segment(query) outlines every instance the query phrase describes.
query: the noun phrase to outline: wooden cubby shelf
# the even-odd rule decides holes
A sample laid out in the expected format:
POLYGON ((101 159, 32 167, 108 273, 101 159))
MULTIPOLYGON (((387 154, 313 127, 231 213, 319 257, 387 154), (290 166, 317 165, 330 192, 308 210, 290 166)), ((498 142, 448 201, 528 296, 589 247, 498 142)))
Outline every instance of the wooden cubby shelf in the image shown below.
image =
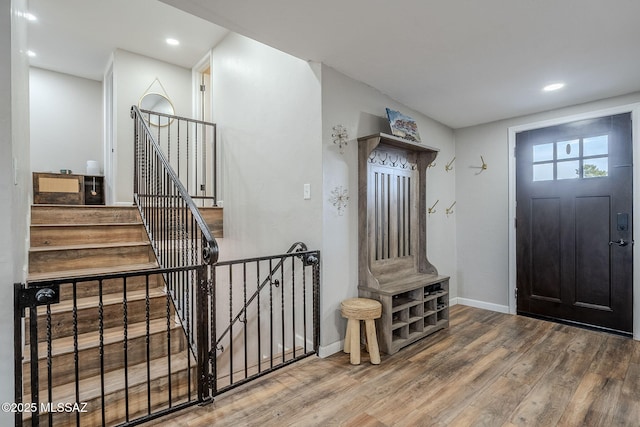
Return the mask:
POLYGON ((378 342, 382 351, 390 355, 412 343, 449 325, 449 277, 439 275, 437 269, 427 260, 426 197, 426 170, 436 157, 438 150, 431 147, 381 133, 357 139, 359 143, 359 200, 358 204, 360 241, 359 250, 359 296, 380 301, 382 305, 382 316, 377 321, 378 342))

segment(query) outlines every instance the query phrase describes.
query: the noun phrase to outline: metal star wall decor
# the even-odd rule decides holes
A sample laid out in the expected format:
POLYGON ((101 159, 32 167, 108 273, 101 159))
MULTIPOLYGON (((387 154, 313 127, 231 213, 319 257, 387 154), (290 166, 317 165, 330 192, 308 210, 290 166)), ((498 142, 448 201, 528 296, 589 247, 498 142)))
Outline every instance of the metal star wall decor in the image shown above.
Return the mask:
POLYGON ((341 125, 339 124, 332 128, 334 132, 333 132, 332 136, 334 144, 339 145, 340 153, 343 154, 343 147, 347 146, 348 136, 347 130, 341 125))
POLYGON ((338 215, 341 216, 344 214, 344 210, 347 206, 347 203, 349 199, 348 190, 343 188, 342 186, 338 186, 331 191, 331 196, 329 200, 338 211, 338 215))

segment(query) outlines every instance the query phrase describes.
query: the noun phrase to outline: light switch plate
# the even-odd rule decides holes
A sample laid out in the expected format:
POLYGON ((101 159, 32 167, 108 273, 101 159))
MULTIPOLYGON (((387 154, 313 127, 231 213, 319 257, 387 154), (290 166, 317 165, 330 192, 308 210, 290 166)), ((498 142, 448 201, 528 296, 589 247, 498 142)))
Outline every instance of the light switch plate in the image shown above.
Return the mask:
POLYGON ((303 189, 303 197, 306 201, 307 200, 311 198, 310 185, 310 184, 306 183, 308 184, 304 184, 303 189))

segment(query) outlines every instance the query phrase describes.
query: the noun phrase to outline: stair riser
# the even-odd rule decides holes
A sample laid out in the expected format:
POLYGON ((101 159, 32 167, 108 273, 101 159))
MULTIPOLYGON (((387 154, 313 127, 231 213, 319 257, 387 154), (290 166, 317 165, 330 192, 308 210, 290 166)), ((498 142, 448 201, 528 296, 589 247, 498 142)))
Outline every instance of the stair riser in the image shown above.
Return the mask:
MULTIPOLYGON (((75 378, 75 360, 73 352, 52 357, 51 363, 52 369, 52 386, 56 386, 64 384, 75 378)), ((96 375, 100 375, 101 370, 100 363, 100 347, 95 347, 78 351, 79 377, 83 379, 96 375)), ((124 367, 124 341, 104 345, 104 372, 107 373, 124 367)), ((127 341, 127 361, 129 367, 147 361, 147 355, 146 336, 133 338, 127 341)), ((167 338, 167 331, 162 331, 150 335, 149 342, 150 360, 165 357, 169 354, 169 346, 167 338)), ((173 327, 170 331, 171 354, 186 352, 186 337, 181 327, 173 327)), ((46 396, 48 377, 47 361, 45 357, 39 361, 39 387, 42 396, 46 396)), ((24 389, 25 396, 31 394, 30 377, 31 365, 26 362, 23 366, 24 389)), ((99 341, 96 333, 96 343, 99 341)))
MULTIPOLYGON (((55 339, 73 335, 73 311, 57 313, 51 313, 51 338, 55 339)), ((79 308, 77 312, 77 324, 78 334, 86 333, 99 330, 99 310, 96 303, 96 307, 79 308)), ((104 305, 103 324, 104 329, 124 325, 124 315, 123 304, 104 305)), ((146 321, 146 302, 141 300, 127 302, 127 320, 129 324, 146 321)), ((150 299, 149 315, 151 320, 167 316, 166 297, 155 297, 150 299)), ((46 325, 46 314, 38 314, 38 342, 43 342, 47 340, 46 325)), ((26 342, 30 340, 29 320, 27 317, 25 330, 26 342)), ((170 304, 169 311, 169 316, 173 316, 173 308, 170 304)))
POLYGON ((85 226, 81 225, 71 226, 31 226, 30 243, 32 247, 48 247, 87 244, 91 244, 96 242, 107 243, 143 242, 148 240, 144 227, 139 224, 130 224, 125 225, 89 225, 85 226))
POLYGON ((84 249, 76 249, 30 252, 29 257, 29 267, 30 273, 39 273, 88 268, 94 268, 116 266, 120 266, 144 263, 155 260, 153 252, 148 244, 141 246, 131 246, 84 249))
MULTIPOLYGON (((86 282, 78 282, 76 286, 76 297, 77 299, 99 295, 99 285, 98 281, 90 281, 86 282)), ((123 290, 123 279, 107 279, 103 281, 102 291, 103 295, 122 294, 123 290)), ((132 276, 127 279, 127 290, 130 291, 142 290, 146 289, 146 276, 132 276)), ((73 300, 73 285, 69 283, 60 285, 60 301, 73 300)), ((149 275, 149 290, 160 287, 164 287, 164 281, 160 275, 149 275)))
POLYGON ((33 205, 31 211, 31 224, 82 224, 105 223, 121 223, 140 222, 140 217, 137 208, 133 207, 87 207, 57 206, 43 206, 33 205))
MULTIPOLYGON (((148 414, 147 397, 147 383, 128 387, 126 395, 124 389, 105 395, 105 425, 114 425, 126 422, 126 404, 128 395, 129 420, 133 420, 148 414)), ((151 396, 151 412, 169 408, 168 401, 169 378, 167 374, 163 378, 152 380, 149 385, 151 396)), ((189 371, 185 369, 178 372, 172 372, 171 379, 172 406, 187 402, 189 394, 189 371)), ((102 425, 102 405, 100 397, 87 401, 82 399, 82 390, 80 390, 80 401, 87 403, 86 412, 80 414, 80 426, 93 426, 102 425)), ((76 425, 76 413, 57 412, 53 414, 53 426, 76 425)), ((195 400, 197 396, 197 382, 195 365, 193 363, 190 374, 191 384, 191 400, 195 400)), ((47 414, 40 414, 40 426, 49 426, 47 414)))

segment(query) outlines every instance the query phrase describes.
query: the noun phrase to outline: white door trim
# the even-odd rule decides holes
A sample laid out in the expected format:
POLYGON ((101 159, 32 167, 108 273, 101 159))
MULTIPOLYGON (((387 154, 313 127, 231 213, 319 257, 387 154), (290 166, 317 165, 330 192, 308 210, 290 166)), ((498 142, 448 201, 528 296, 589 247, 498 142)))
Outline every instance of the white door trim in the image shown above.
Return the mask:
MULTIPOLYGON (((570 122, 630 112, 632 116, 633 175, 633 187, 634 191, 633 204, 634 215, 633 239, 637 241, 640 230, 640 197, 635 196, 635 189, 640 188, 640 150, 636 149, 640 141, 640 102, 616 107, 525 124, 514 126, 508 128, 508 146, 509 160, 508 164, 509 188, 509 222, 508 227, 509 233, 509 312, 514 315, 517 310, 515 294, 516 284, 516 231, 515 227, 516 209, 516 173, 515 150, 515 137, 518 132, 563 124, 570 122)), ((635 272, 640 272, 640 247, 633 254, 633 292, 634 298, 633 307, 634 317, 633 324, 634 340, 640 340, 640 276, 635 272)))

